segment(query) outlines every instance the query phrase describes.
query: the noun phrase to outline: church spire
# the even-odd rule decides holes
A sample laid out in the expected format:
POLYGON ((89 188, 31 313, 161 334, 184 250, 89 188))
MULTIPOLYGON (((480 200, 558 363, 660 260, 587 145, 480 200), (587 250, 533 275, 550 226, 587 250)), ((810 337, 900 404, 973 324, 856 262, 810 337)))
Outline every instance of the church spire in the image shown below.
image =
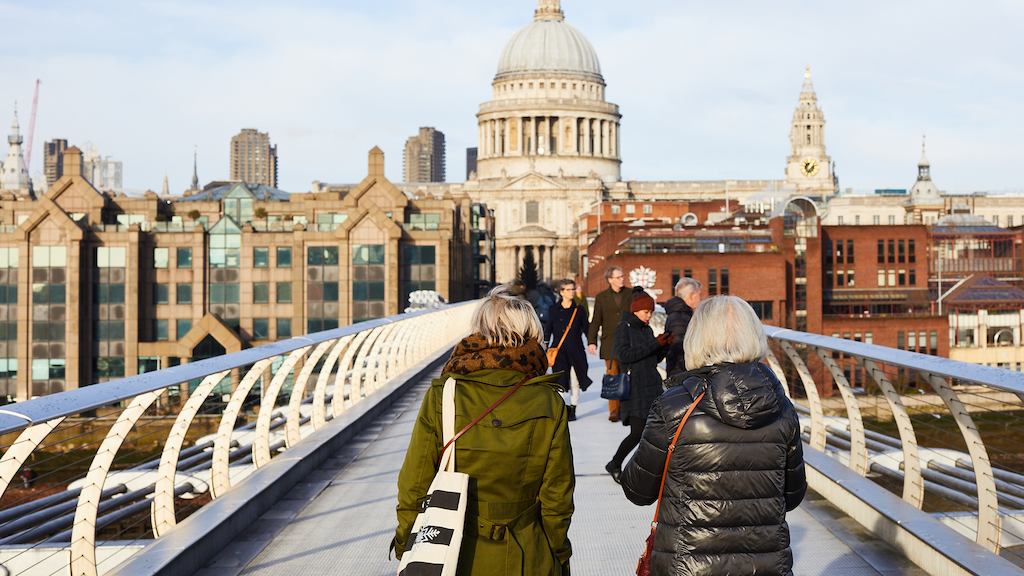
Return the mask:
POLYGON ((926 155, 926 136, 922 134, 921 157, 918 164, 918 181, 927 181, 931 180, 930 175, 930 163, 926 155))
POLYGON ((801 96, 805 95, 809 95, 813 98, 816 97, 814 87, 811 78, 811 69, 809 65, 806 65, 804 73, 804 80, 802 86, 801 92, 801 96))
POLYGON ((22 148, 23 138, 20 133, 20 127, 17 112, 17 106, 15 102, 14 116, 9 134, 7 139, 9 144, 6 159, 2 164, 2 170, 0 170, 0 189, 12 191, 31 191, 31 183, 26 166, 22 148))
POLYGON ((538 0, 538 7, 535 12, 535 21, 551 20, 558 21, 564 21, 564 14, 560 6, 560 0, 538 0))
POLYGON ((192 190, 199 190, 199 181, 197 171, 197 146, 194 150, 194 162, 192 180, 191 186, 192 190))

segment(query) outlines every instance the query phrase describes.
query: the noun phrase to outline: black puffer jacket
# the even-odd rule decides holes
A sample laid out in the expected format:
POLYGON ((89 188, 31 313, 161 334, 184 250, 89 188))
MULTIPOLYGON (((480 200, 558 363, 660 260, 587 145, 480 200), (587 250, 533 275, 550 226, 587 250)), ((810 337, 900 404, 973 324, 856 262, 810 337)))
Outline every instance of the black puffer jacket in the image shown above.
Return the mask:
POLYGON ((666 358, 667 373, 671 375, 677 372, 685 371, 685 366, 683 348, 684 337, 693 314, 693 309, 677 296, 673 296, 663 305, 666 313, 665 331, 673 334, 674 338, 673 344, 669 348, 666 358))
POLYGON ((646 420, 651 407, 663 391, 661 374, 657 371, 657 365, 664 357, 667 347, 661 346, 655 337, 650 326, 642 321, 632 312, 624 314, 621 321, 616 329, 614 346, 615 356, 619 364, 620 373, 630 372, 631 396, 620 403, 620 417, 623 425, 629 426, 632 418, 646 420))
POLYGON ((771 370, 760 362, 707 367, 680 375, 681 384, 670 388, 655 403, 638 450, 621 474, 622 485, 627 498, 639 506, 656 502, 668 446, 686 410, 706 385, 708 391, 684 427, 669 465, 651 563, 652 575, 792 575, 793 558, 785 515, 802 501, 806 488, 799 425, 795 410, 771 370))

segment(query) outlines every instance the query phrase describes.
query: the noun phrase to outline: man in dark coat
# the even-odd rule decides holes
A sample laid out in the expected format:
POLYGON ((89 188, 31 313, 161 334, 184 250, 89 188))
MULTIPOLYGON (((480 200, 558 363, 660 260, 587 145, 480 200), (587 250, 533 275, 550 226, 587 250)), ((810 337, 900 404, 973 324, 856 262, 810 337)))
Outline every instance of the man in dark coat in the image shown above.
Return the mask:
MULTIPOLYGON (((605 362, 607 374, 618 374, 618 366, 614 353, 615 332, 624 313, 628 313, 631 302, 631 294, 623 289, 625 281, 623 269, 617 266, 608 266, 603 274, 610 287, 599 293, 595 298, 593 317, 590 322, 587 337, 589 354, 598 354, 598 344, 600 344, 600 356, 605 362)), ((616 423, 619 419, 619 400, 609 400, 609 420, 616 423)))
POLYGON ((686 345, 687 372, 679 385, 670 387, 653 405, 639 449, 622 472, 622 485, 627 499, 643 507, 657 501, 667 456, 668 466, 651 560, 651 574, 715 574, 792 576, 793 558, 785 513, 798 507, 807 489, 803 460, 800 426, 795 410, 772 371, 760 361, 769 351, 758 317, 743 300, 730 296, 717 296, 702 303, 695 311, 686 345), (668 449, 688 408, 704 393, 682 430, 673 452, 668 449))
POLYGON ((666 312, 665 331, 672 333, 674 341, 666 357, 666 368, 669 375, 686 370, 683 354, 683 340, 694 309, 700 303, 702 286, 700 282, 692 278, 683 277, 676 284, 674 288, 674 296, 665 303, 664 308, 666 312))
POLYGON ((635 287, 632 295, 631 312, 625 315, 616 331, 615 344, 615 353, 622 371, 630 373, 630 389, 629 398, 621 401, 620 417, 623 425, 629 427, 630 433, 623 439, 611 460, 605 467, 617 482, 625 458, 640 442, 650 409, 663 390, 661 376, 656 366, 665 355, 672 341, 672 334, 664 333, 655 338, 649 323, 655 307, 654 299, 640 287, 635 287))

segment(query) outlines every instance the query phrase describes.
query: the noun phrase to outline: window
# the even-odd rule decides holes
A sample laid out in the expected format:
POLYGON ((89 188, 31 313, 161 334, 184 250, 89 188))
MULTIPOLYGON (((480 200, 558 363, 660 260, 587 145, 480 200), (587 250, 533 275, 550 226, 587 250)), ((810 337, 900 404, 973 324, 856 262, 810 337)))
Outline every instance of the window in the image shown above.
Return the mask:
POLYGON ((156 283, 154 286, 154 304, 169 304, 169 293, 168 284, 164 283, 156 283))
POLYGON ((906 350, 906 344, 905 333, 902 331, 897 331, 897 348, 902 350, 906 350))
POLYGON ((616 215, 620 214, 620 210, 621 210, 620 206, 617 204, 613 204, 611 207, 611 214, 616 215))
POLYGON ((749 303, 757 315, 760 320, 772 320, 772 301, 749 301, 749 303))
POLYGON ((643 214, 646 215, 651 215, 653 212, 653 206, 650 204, 644 204, 643 207, 643 214))
POLYGON ((873 215, 872 218, 872 224, 875 225, 879 225, 880 223, 880 216, 878 215, 873 215))
POLYGON ((412 292, 423 290, 436 290, 436 250, 434 246, 424 246, 404 245, 402 248, 403 258, 401 272, 402 293, 400 307, 404 307, 409 301, 409 297, 412 292))
POLYGON ((915 241, 913 238, 908 241, 908 263, 916 263, 915 241))
POLYGON ((885 270, 878 270, 877 275, 877 285, 880 287, 884 287, 886 283, 886 275, 885 270))
POLYGON ((729 294, 729 270, 726 268, 722 268, 720 271, 720 279, 721 285, 720 290, 720 294, 725 295, 729 294))
POLYGON ((156 371, 160 369, 160 357, 140 357, 138 359, 138 370, 139 374, 147 373, 156 371))
MULTIPOLYGON (((307 249, 306 289, 305 301, 307 321, 306 333, 314 333, 338 327, 338 318, 340 314, 340 305, 338 301, 339 273, 339 251, 337 246, 312 246, 307 249)), ((352 269, 354 276, 353 285, 364 281, 359 278, 365 278, 369 271, 354 265, 352 269)), ((384 274, 383 265, 373 271, 383 282, 384 274)), ((379 245, 380 257, 383 258, 383 245, 379 245)))
POLYGON ((912 268, 909 271, 909 275, 908 284, 911 286, 916 286, 916 269, 912 268))
POLYGON ((713 269, 708 269, 708 295, 713 296, 718 295, 718 289, 717 270, 713 269))
POLYGON ((534 223, 534 224, 539 222, 539 203, 536 201, 527 201, 525 207, 525 222, 528 223, 534 223))
MULTIPOLYGON (((691 278, 693 277, 693 273, 692 269, 687 268, 683 270, 683 277, 691 278)), ((674 289, 674 284, 673 287, 674 289)))
POLYGON ((844 224, 844 219, 842 215, 839 215, 837 218, 837 224, 841 226, 842 225, 844 224))
POLYGON ((292 338, 292 326, 290 318, 278 318, 276 321, 276 337, 280 339, 292 338))
POLYGON ((292 249, 289 247, 276 247, 276 260, 278 268, 290 268, 292 265, 292 249))
POLYGON ((192 319, 177 319, 176 322, 176 339, 179 340, 183 338, 192 328, 192 319))
POLYGON ((254 339, 265 339, 269 338, 269 319, 265 318, 253 318, 253 333, 252 335, 254 339))
MULTIPOLYGON (((383 244, 352 245, 352 311, 353 323, 383 317, 385 313, 385 248, 383 244)), ((324 284, 323 301, 338 302, 338 283, 334 282, 331 286, 324 284)))
POLYGON ((625 210, 626 214, 635 214, 635 205, 633 204, 628 204, 625 206, 625 210))
POLYGON ((937 351, 938 341, 938 335, 937 331, 929 331, 929 348, 928 353, 932 355, 938 355, 938 349, 937 351))
POLYGON ((847 249, 846 260, 847 264, 853 264, 855 259, 854 244, 853 240, 848 239, 846 242, 847 249))
POLYGON ((289 282, 278 282, 276 285, 276 303, 292 303, 292 284, 289 282))
POLYGON ((885 264, 885 240, 877 240, 877 264, 885 264))
POLYGON ((265 268, 269 267, 269 247, 253 247, 253 266, 256 268, 265 268))
POLYGON ((845 271, 841 270, 835 272, 836 281, 836 285, 841 287, 845 286, 845 271))
POLYGON ((155 319, 153 325, 154 341, 168 341, 168 320, 164 319, 155 319))
POLYGON ((855 286, 855 270, 848 270, 846 276, 846 286, 852 287, 855 286))
POLYGON ((906 242, 902 239, 898 241, 898 263, 905 263, 906 255, 905 251, 906 249, 906 242))
POLYGON ((158 247, 153 249, 153 260, 154 268, 161 269, 168 268, 169 260, 169 249, 165 247, 158 247))
POLYGON ((258 283, 253 283, 253 303, 259 304, 268 303, 269 301, 269 292, 270 290, 269 283, 263 282, 258 283))
POLYGON ((176 268, 192 268, 192 249, 189 247, 178 247, 176 250, 176 268))
POLYGON ((888 270, 888 286, 896 286, 896 271, 894 270, 888 270))
POLYGON ((176 285, 176 304, 192 304, 192 283, 180 283, 176 285))
POLYGON ((861 219, 860 215, 855 215, 855 225, 860 225, 861 221, 861 219))
POLYGON ((889 264, 895 263, 895 241, 891 239, 888 240, 887 261, 889 264))
POLYGON ((894 215, 889 215, 888 218, 888 224, 891 225, 895 225, 896 223, 896 216, 894 215))

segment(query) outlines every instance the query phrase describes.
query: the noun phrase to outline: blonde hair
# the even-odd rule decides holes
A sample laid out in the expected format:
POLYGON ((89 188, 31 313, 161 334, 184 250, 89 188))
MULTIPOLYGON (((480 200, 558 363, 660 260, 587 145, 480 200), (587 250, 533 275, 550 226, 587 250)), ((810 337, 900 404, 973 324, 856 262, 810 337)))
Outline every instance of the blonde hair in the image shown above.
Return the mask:
POLYGON ((491 346, 502 347, 518 347, 531 340, 542 341, 543 329, 534 308, 527 300, 515 297, 509 294, 510 286, 500 284, 491 290, 477 309, 472 319, 472 330, 482 336, 491 346))
POLYGON ((690 370, 707 366, 725 363, 739 363, 759 361, 768 355, 767 339, 760 320, 749 304, 742 299, 734 296, 716 296, 705 300, 698 305, 688 326, 684 340, 684 353, 686 369, 690 370))

